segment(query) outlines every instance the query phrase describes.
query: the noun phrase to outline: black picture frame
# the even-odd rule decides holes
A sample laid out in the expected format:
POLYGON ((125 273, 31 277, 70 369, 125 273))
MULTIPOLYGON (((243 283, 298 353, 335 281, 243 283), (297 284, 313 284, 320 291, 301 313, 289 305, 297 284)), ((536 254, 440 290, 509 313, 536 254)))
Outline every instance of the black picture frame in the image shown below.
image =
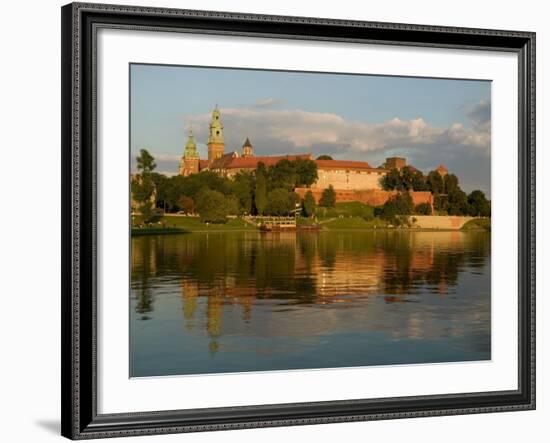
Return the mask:
POLYGON ((273 426, 279 426, 522 410, 535 409, 535 33, 525 32, 277 16, 95 4, 73 3, 62 7, 62 70, 62 323, 62 435, 72 439, 112 437, 273 426), (519 244, 518 293, 519 315, 518 341, 519 345, 518 390, 509 391, 302 403, 110 414, 97 414, 96 355, 97 314, 96 309, 96 183, 97 177, 95 121, 96 74, 94 70, 96 30, 101 27, 158 31, 188 32, 361 43, 502 51, 517 54, 519 64, 519 141, 518 148, 519 170, 519 244))

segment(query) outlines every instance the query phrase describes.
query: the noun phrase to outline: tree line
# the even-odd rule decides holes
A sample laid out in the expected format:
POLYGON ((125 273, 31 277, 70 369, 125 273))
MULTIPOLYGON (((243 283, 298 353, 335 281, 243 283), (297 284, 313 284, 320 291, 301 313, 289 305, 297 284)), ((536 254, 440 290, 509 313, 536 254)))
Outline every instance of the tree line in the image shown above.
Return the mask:
MULTIPOLYGON (((137 159, 137 173, 132 177, 131 187, 135 210, 139 211, 145 223, 159 220, 163 213, 175 213, 198 214, 204 222, 220 223, 226 221, 228 215, 286 216, 299 209, 302 216, 311 217, 317 212, 317 204, 312 192, 308 191, 302 200, 293 190, 298 187, 309 187, 318 179, 317 164, 310 159, 283 159, 268 167, 260 161, 254 171, 242 171, 229 178, 207 170, 187 176, 178 175, 168 176, 155 172, 156 166, 154 158, 146 149, 142 149, 137 159)), ((441 215, 453 215, 490 216, 490 202, 482 191, 476 190, 467 195, 460 187, 458 179, 453 173, 443 176, 433 170, 425 177, 421 172, 406 166, 399 170, 393 169, 380 180, 384 190, 395 190, 399 193, 376 210, 374 214, 398 225, 400 216, 416 214, 432 215, 432 208, 427 202, 414 206, 409 191, 430 191, 434 196, 434 210, 441 215)), ((318 206, 334 209, 336 203, 336 192, 330 185, 321 195, 318 206)))
POLYGON ((203 221, 215 223, 224 222, 228 215, 248 215, 283 216, 292 214, 298 204, 304 215, 309 216, 314 212, 315 201, 310 191, 303 202, 293 190, 297 187, 308 187, 317 180, 317 164, 311 160, 299 158, 295 160, 283 159, 268 167, 260 161, 254 172, 240 171, 230 179, 208 170, 186 176, 176 175, 171 177, 155 172, 156 165, 153 156, 143 148, 137 158, 137 174, 132 178, 131 187, 136 209, 141 213, 145 221, 153 221, 163 212, 171 213, 182 212, 189 214, 198 213, 203 221))
MULTIPOLYGON (((384 190, 395 190, 403 192, 408 191, 428 191, 432 193, 434 197, 434 210, 440 215, 465 215, 485 217, 489 217, 491 213, 491 209, 490 202, 481 190, 474 190, 468 195, 461 189, 457 175, 451 174, 447 174, 443 177, 438 171, 432 170, 425 176, 422 172, 407 166, 399 169, 393 169, 381 179, 380 183, 384 190)), ((427 211, 429 204, 417 209, 417 213, 423 213, 427 211)))

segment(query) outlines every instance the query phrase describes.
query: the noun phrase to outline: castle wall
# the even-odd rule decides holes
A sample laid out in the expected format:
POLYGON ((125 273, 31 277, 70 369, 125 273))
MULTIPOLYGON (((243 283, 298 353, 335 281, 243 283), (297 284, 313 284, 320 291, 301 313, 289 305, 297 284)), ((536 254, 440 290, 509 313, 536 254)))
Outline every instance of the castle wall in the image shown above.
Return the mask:
MULTIPOLYGON (((358 201, 371 206, 380 206, 393 197, 398 194, 398 191, 386 191, 378 189, 358 190, 351 190, 335 189, 336 197, 336 201, 339 202, 358 201)), ((433 196, 431 192, 421 191, 410 191, 414 206, 415 206, 421 203, 428 203, 433 209, 433 196)), ((301 198, 304 198, 307 192, 311 191, 316 201, 319 202, 324 189, 316 188, 296 188, 295 191, 301 198)))
POLYGON ((477 217, 463 216, 428 216, 414 215, 411 219, 414 217, 415 221, 412 225, 419 228, 428 229, 458 230, 459 230, 469 221, 474 219, 477 217))
POLYGON ((199 159, 197 158, 184 158, 182 162, 180 162, 180 172, 179 170, 180 175, 186 176, 200 172, 199 171, 199 159))
POLYGON ((312 186, 312 188, 327 189, 331 184, 335 189, 342 190, 354 190, 377 189, 381 189, 380 180, 386 173, 385 171, 379 171, 375 169, 366 170, 342 169, 324 169, 318 168, 318 180, 312 186))
POLYGON ((208 160, 210 164, 213 160, 214 160, 224 155, 225 144, 221 143, 216 143, 210 142, 212 143, 208 143, 208 160))

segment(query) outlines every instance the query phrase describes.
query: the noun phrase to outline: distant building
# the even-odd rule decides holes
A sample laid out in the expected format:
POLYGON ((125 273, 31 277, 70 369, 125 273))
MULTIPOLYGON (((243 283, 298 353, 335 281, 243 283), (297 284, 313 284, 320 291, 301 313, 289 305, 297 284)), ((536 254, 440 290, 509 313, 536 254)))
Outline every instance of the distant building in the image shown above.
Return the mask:
POLYGON ((447 175, 448 173, 448 172, 447 168, 443 165, 441 163, 436 169, 437 172, 443 177, 447 175))
POLYGON ((247 137, 243 145, 242 150, 242 157, 252 157, 253 155, 253 148, 251 143, 248 137, 247 137))
POLYGON ((185 147, 184 153, 180 161, 179 170, 179 175, 187 176, 191 174, 198 173, 200 169, 200 161, 199 156, 193 134, 190 128, 188 135, 188 140, 185 147))
MULTIPOLYGON (((368 162, 362 161, 340 160, 315 160, 310 153, 270 156, 254 156, 254 148, 248 136, 244 142, 240 153, 236 151, 225 153, 224 129, 221 120, 221 113, 217 105, 213 111, 209 126, 208 141, 208 159, 200 160, 192 131, 189 131, 188 140, 182 157, 180 161, 179 174, 186 176, 196 173, 202 170, 210 170, 230 179, 240 172, 253 172, 261 161, 267 167, 271 166, 284 159, 292 160, 301 159, 313 160, 317 165, 318 171, 318 179, 310 188, 317 200, 321 194, 322 190, 332 185, 337 192, 337 199, 344 201, 356 199, 367 202, 371 201, 377 203, 386 201, 392 194, 382 190, 380 179, 392 169, 401 169, 407 166, 416 172, 418 170, 412 166, 408 165, 405 158, 397 157, 388 157, 381 167, 372 167, 368 162)), ((414 196, 415 203, 420 202, 427 202, 432 205, 431 193, 421 192, 414 196)), ((446 169, 442 164, 437 170, 443 175, 448 174, 446 169)), ((308 190, 296 189, 300 195, 308 190)))
POLYGON ((220 112, 216 104, 215 110, 213 110, 211 122, 209 126, 208 147, 208 159, 209 165, 215 160, 221 157, 224 153, 225 145, 223 131, 223 126, 221 122, 220 112))
POLYGON ((399 170, 406 166, 406 160, 405 158, 397 157, 388 157, 383 165, 383 168, 389 170, 393 169, 397 169, 399 170))

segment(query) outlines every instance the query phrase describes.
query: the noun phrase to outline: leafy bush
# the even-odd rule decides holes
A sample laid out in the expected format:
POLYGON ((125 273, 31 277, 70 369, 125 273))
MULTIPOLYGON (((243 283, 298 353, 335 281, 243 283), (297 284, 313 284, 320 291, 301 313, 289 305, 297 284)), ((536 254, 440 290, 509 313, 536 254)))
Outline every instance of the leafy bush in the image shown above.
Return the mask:
POLYGON ((381 218, 396 226, 399 226, 406 223, 408 219, 407 215, 412 214, 413 210, 413 203, 411 195, 407 192, 403 192, 396 195, 387 201, 377 212, 381 218))
POLYGON ((464 230, 485 230, 490 231, 491 229, 491 220, 488 218, 479 218, 468 221, 461 229, 464 230))
POLYGON ((215 223, 224 223, 227 221, 228 209, 228 205, 226 197, 220 192, 205 188, 197 193, 196 202, 196 209, 202 222, 215 223))
POLYGON ((316 204, 315 198, 310 190, 306 194, 302 203, 302 211, 304 215, 304 216, 309 217, 315 214, 316 204))
POLYGON ((328 188, 324 189, 324 190, 321 197, 319 201, 319 205, 323 207, 332 208, 334 208, 336 203, 336 194, 333 186, 331 184, 328 188))
POLYGON ((489 217, 491 214, 491 210, 490 201, 488 201, 483 192, 479 190, 474 190, 468 195, 469 215, 474 216, 489 217))
POLYGON ((432 215, 432 210, 431 206, 427 203, 421 203, 417 205, 416 205, 414 213, 421 215, 432 215))
POLYGON ((295 208, 296 203, 300 200, 296 193, 287 190, 283 188, 278 188, 268 193, 268 201, 266 209, 266 213, 270 215, 281 216, 290 215, 295 208))

